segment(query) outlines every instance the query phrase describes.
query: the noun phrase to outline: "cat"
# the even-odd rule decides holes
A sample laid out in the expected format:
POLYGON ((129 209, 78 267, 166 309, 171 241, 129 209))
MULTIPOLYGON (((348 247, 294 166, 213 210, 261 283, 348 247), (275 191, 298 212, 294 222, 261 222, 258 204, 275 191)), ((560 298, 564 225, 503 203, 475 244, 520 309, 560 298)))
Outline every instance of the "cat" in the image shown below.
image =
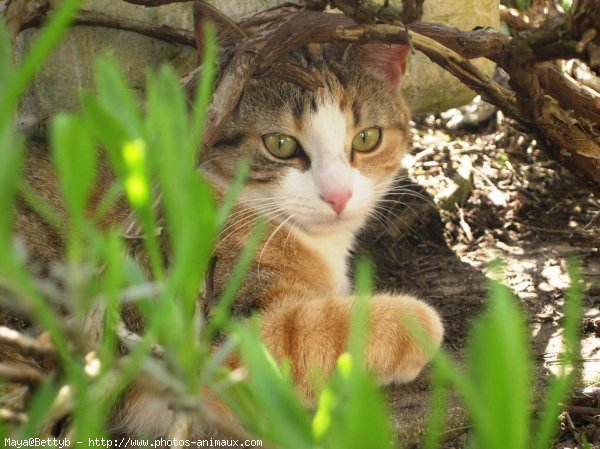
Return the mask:
MULTIPOLYGON (((318 373, 323 381, 334 369, 337 358, 345 351, 354 301, 348 275, 348 263, 356 236, 392 185, 409 142, 409 110, 400 93, 400 84, 406 69, 408 47, 400 45, 371 45, 359 46, 310 44, 287 55, 286 59, 318 74, 325 87, 312 92, 268 75, 251 81, 245 91, 235 115, 216 141, 201 153, 200 170, 221 195, 233 181, 240 158, 248 157, 250 168, 247 183, 230 218, 217 243, 214 281, 217 294, 224 288, 248 236, 260 216, 269 219, 266 235, 233 305, 233 314, 244 317, 258 310, 262 340, 277 361, 289 360, 292 375, 301 395, 310 399, 318 373)), ((417 376, 432 356, 412 337, 407 322, 417 322, 435 348, 443 339, 443 326, 439 316, 428 304, 410 296, 391 293, 378 293, 370 301, 369 331, 365 362, 381 384, 409 382, 417 376)), ((152 433, 167 431, 171 421, 165 419, 166 409, 153 398, 138 392, 133 395, 121 420, 123 428, 152 433)), ((223 59, 242 36, 234 25, 216 18, 223 59)), ((196 10, 196 27, 200 26, 204 10, 196 10)))
MULTIPOLYGON (((348 274, 350 256, 356 237, 391 186, 409 143, 409 111, 398 89, 406 69, 408 47, 400 45, 371 45, 309 44, 284 57, 318 75, 324 87, 311 92, 268 75, 250 81, 235 114, 214 144, 203 150, 198 167, 221 197, 234 177, 240 158, 247 157, 251 170, 227 225, 220 235, 215 250, 214 290, 217 296, 223 290, 249 234, 260 217, 268 219, 267 231, 233 306, 233 314, 242 318, 258 312, 262 340, 277 362, 289 360, 292 375, 301 396, 310 402, 315 381, 325 380, 346 348, 354 300, 348 274)), ((381 385, 412 381, 432 357, 431 348, 425 349, 412 334, 408 322, 419 325, 435 349, 441 344, 444 329, 439 316, 427 303, 410 296, 387 292, 375 294, 370 301, 365 361, 381 385)), ((112 419, 113 430, 130 434, 157 437, 166 435, 175 417, 167 402, 135 386, 131 387, 112 419)), ((50 234, 47 226, 40 226, 32 210, 18 213, 17 225, 35 257, 48 262, 60 255, 60 238, 50 234), (49 237, 43 245, 36 242, 36 232, 49 237)), ((238 28, 226 21, 215 19, 221 50, 221 68, 241 36, 238 28)), ((38 186, 38 190, 57 191, 55 177, 42 166, 44 157, 40 155, 29 169, 29 180, 38 186)), ((123 220, 128 209, 123 204, 112 213, 113 224, 123 220)), ((195 6, 195 27, 201 29, 205 14, 201 6, 195 6)), ((60 209, 60 202, 48 195, 49 202, 60 209)), ((128 320, 136 332, 136 319, 128 320)))

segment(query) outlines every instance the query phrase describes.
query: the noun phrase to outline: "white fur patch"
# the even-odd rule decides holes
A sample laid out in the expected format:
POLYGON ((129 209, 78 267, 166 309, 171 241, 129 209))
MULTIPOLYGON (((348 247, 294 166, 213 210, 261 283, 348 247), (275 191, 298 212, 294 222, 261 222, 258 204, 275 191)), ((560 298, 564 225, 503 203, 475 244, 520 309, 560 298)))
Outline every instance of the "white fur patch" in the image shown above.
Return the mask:
POLYGON ((321 256, 331 271, 335 283, 340 294, 346 294, 349 290, 347 275, 347 258, 356 233, 364 224, 373 206, 374 200, 374 183, 349 164, 350 148, 354 132, 352 118, 342 112, 338 104, 332 101, 320 105, 316 113, 308 115, 303 127, 303 132, 296 136, 310 160, 310 169, 303 171, 289 167, 281 187, 281 193, 286 199, 284 206, 287 213, 300 227, 299 235, 304 242, 321 256), (352 195, 343 211, 338 215, 322 197, 328 192, 350 191, 352 195))

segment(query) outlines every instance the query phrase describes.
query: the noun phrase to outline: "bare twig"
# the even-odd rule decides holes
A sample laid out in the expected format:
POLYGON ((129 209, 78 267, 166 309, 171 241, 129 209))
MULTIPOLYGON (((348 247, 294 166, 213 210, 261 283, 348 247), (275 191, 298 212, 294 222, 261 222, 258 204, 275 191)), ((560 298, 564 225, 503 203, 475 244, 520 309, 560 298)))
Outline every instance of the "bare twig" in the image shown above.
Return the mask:
POLYGON ((575 440, 580 447, 583 446, 582 440, 579 432, 575 426, 568 412, 564 413, 567 424, 567 426, 572 433, 575 440))
MULTIPOLYGON (((120 343, 124 345, 127 349, 133 349, 134 347, 142 342, 142 337, 136 333, 132 332, 121 322, 117 326, 116 334, 119 339, 120 343)), ((158 359, 162 359, 165 355, 165 351, 163 347, 159 345, 153 345, 150 350, 152 356, 158 359)))
POLYGON ((423 35, 411 31, 411 39, 416 49, 421 51, 434 62, 444 68, 457 77, 464 83, 484 96, 486 100, 494 104, 513 117, 518 115, 518 111, 516 107, 516 101, 513 93, 499 84, 483 73, 469 61, 463 59, 459 55, 432 39, 423 35))
MULTIPOLYGON (((195 38, 192 32, 182 29, 162 25, 158 27, 149 25, 143 22, 130 19, 125 19, 95 11, 85 10, 80 10, 73 22, 75 25, 92 26, 96 26, 129 31, 170 42, 195 47, 195 38)), ((39 27, 46 19, 47 10, 39 10, 37 14, 29 16, 20 26, 20 31, 28 28, 39 27)))
MULTIPOLYGON (((178 440, 188 440, 190 436, 190 431, 191 423, 189 418, 187 414, 180 412, 175 413, 174 422, 166 439, 175 441, 178 440)), ((180 447, 174 444, 171 448, 180 447)))
POLYGON ((440 24, 422 22, 418 22, 407 25, 410 30, 432 39, 447 47, 467 59, 485 57, 501 65, 506 45, 510 42, 510 38, 492 29, 480 29, 472 31, 463 31, 456 28, 440 24))
POLYGON ((4 363, 0 363, 0 378, 5 379, 8 381, 30 385, 37 385, 43 381, 43 375, 41 371, 30 366, 22 363, 2 362, 4 363))
POLYGON ((500 5, 500 16, 503 21, 512 29, 516 31, 522 31, 530 29, 533 25, 530 18, 527 16, 522 14, 518 9, 514 8, 507 7, 503 5, 500 5))
MULTIPOLYGON (((413 32, 412 37, 415 48, 425 53, 430 59, 455 75, 463 82, 531 131, 537 134, 542 142, 547 142, 552 155, 586 181, 594 192, 600 193, 600 138, 595 130, 583 120, 577 120, 567 111, 561 109, 557 102, 550 97, 542 94, 540 83, 534 70, 527 69, 528 63, 517 58, 507 64, 516 93, 499 85, 484 75, 472 65, 453 52, 431 39, 413 32)), ((513 54, 519 54, 519 49, 507 50, 513 54)), ((513 45, 515 41, 509 41, 508 46, 513 45)))
POLYGON ((46 342, 40 341, 15 330, 4 326, 0 326, 0 343, 6 345, 16 348, 22 353, 28 354, 35 353, 45 355, 52 355, 55 353, 52 345, 46 342))
POLYGON ((564 73, 552 63, 545 64, 536 66, 535 70, 541 86, 546 92, 556 99, 567 109, 572 109, 583 117, 595 123, 600 123, 600 93, 575 81, 572 77, 564 73))
POLYGON ((122 0, 128 3, 140 6, 149 7, 156 7, 176 3, 184 3, 193 1, 195 0, 122 0))
POLYGON ((600 416, 600 408, 581 406, 567 405, 563 406, 563 410, 568 413, 571 414, 589 415, 596 416, 600 416))
POLYGON ((0 411, 0 419, 5 421, 10 422, 17 424, 22 424, 27 422, 28 418, 26 414, 8 409, 3 407, 0 411))

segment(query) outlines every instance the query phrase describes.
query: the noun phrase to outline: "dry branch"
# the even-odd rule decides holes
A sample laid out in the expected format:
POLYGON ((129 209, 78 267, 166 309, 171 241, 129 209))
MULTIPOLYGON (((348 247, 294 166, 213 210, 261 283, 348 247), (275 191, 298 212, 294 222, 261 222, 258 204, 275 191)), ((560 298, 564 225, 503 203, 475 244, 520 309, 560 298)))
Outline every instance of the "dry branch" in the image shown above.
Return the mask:
MULTIPOLYGON (((490 29, 483 29, 472 31, 463 31, 443 25, 419 22, 409 25, 409 29, 423 35, 431 38, 457 53, 462 57, 469 59, 481 57, 485 57, 491 60, 510 73, 510 68, 505 61, 506 47, 510 41, 509 37, 490 29)), ((547 93, 557 99, 568 109, 572 109, 585 118, 600 124, 600 94, 589 88, 584 87, 565 74, 552 64, 536 64, 534 70, 540 83, 547 93)))
POLYGON ((397 27, 379 25, 371 27, 362 27, 343 15, 324 13, 313 11, 303 11, 289 16, 284 20, 276 23, 256 35, 244 40, 236 47, 233 58, 225 70, 215 91, 204 138, 205 143, 208 147, 217 139, 236 107, 247 82, 253 77, 266 73, 273 63, 286 54, 308 43, 325 43, 335 41, 342 41, 358 43, 370 42, 407 43, 407 37, 405 31, 397 27))
POLYGON ((500 5, 500 17, 512 30, 517 31, 522 31, 526 30, 531 29, 533 25, 530 18, 527 16, 522 14, 518 9, 514 8, 507 7, 503 5, 500 5))
POLYGON ((140 6, 149 7, 156 7, 176 3, 184 3, 193 1, 195 0, 122 0, 128 3, 140 6))
MULTIPOLYGON (((143 22, 130 19, 125 19, 95 11, 85 10, 80 10, 73 22, 74 25, 89 26, 96 26, 129 31, 170 42, 191 46, 195 46, 195 38, 193 33, 184 29, 175 28, 167 26, 162 26, 158 27, 149 25, 143 22)), ((48 10, 40 9, 33 15, 28 16, 20 25, 19 31, 34 27, 38 27, 42 25, 46 19, 48 10)))
POLYGON ((20 383, 28 385, 39 385, 44 379, 42 372, 28 365, 22 363, 2 362, 0 365, 0 379, 3 379, 12 382, 20 383))
POLYGON ((563 410, 568 413, 575 414, 585 415, 600 416, 600 408, 595 407, 579 406, 571 405, 563 406, 563 410))
POLYGON ((0 326, 0 344, 12 347, 18 349, 21 353, 28 354, 33 353, 43 355, 51 355, 55 354, 53 346, 48 343, 32 338, 5 326, 0 326))
POLYGON ((22 424, 28 421, 27 415, 23 413, 14 411, 3 407, 0 411, 0 419, 9 422, 17 424, 22 424))
POLYGON ((580 115, 594 123, 600 123, 600 93, 575 81, 572 77, 564 73, 552 63, 537 66, 535 70, 541 86, 548 94, 555 98, 567 109, 573 110, 580 115))

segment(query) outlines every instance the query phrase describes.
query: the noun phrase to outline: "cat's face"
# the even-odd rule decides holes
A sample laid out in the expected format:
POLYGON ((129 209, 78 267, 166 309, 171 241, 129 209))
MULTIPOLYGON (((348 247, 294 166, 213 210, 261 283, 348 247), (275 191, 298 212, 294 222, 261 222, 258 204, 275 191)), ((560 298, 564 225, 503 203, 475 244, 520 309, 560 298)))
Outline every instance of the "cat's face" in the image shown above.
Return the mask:
POLYGON ((244 156, 251 162, 247 185, 240 198, 244 205, 258 210, 269 218, 297 226, 308 234, 321 234, 346 230, 354 232, 362 226, 377 202, 386 192, 400 165, 401 158, 407 146, 409 113, 398 91, 399 78, 403 75, 406 49, 380 46, 346 51, 330 46, 315 46, 299 50, 289 57, 295 62, 316 72, 323 80, 324 88, 311 92, 271 77, 254 80, 245 91, 238 112, 216 143, 202 154, 202 168, 216 182, 225 186, 232 180, 239 160, 244 156))

